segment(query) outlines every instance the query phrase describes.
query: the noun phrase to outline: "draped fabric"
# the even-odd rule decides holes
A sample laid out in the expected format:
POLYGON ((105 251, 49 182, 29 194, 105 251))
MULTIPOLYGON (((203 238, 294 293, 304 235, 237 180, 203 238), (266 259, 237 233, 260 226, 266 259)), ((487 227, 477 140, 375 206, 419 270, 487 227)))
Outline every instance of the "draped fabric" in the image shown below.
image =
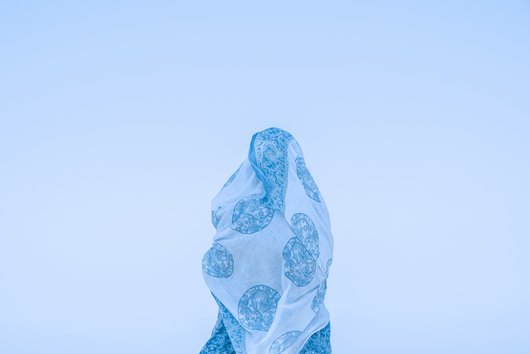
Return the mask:
POLYGON ((324 303, 327 286, 327 279, 333 256, 333 242, 328 211, 323 197, 309 170, 300 146, 294 137, 288 132, 279 128, 272 127, 253 134, 250 144, 248 155, 226 182, 212 200, 211 221, 216 230, 211 247, 203 256, 202 267, 204 280, 219 308, 217 321, 212 332, 212 336, 201 350, 201 354, 222 354, 226 353, 249 354, 268 354, 331 353, 330 338, 330 315, 324 303))

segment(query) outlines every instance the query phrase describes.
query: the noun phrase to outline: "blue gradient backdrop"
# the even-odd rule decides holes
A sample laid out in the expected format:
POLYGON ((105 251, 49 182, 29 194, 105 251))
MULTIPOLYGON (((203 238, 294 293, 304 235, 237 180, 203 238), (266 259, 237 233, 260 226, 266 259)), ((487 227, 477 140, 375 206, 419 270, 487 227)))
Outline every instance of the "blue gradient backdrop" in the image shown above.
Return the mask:
POLYGON ((216 306, 202 279, 200 259, 209 246, 214 230, 210 223, 210 200, 246 155, 253 132, 273 126, 288 130, 297 138, 330 209, 336 248, 326 300, 332 316, 332 342, 335 353, 386 354, 517 354, 530 353, 530 6, 529 1, 454 1, 288 2, 266 3, 140 1, 4 1, 0 6, 0 354, 146 354, 197 353, 207 339, 216 319, 216 306))

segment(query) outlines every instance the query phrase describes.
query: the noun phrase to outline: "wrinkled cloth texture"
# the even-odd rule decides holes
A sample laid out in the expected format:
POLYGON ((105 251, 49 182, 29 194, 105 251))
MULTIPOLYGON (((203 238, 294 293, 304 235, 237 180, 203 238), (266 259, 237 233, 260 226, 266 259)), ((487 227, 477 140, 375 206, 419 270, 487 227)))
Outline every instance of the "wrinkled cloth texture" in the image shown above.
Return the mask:
POLYGON ((204 280, 219 308, 218 317, 211 336, 200 353, 270 354, 331 353, 330 336, 330 314, 324 303, 327 286, 327 280, 333 256, 333 241, 328 210, 323 197, 308 168, 300 146, 290 133, 279 128, 273 127, 255 133, 251 140, 248 155, 226 182, 212 200, 211 221, 216 230, 211 246, 203 256, 202 267, 204 280))

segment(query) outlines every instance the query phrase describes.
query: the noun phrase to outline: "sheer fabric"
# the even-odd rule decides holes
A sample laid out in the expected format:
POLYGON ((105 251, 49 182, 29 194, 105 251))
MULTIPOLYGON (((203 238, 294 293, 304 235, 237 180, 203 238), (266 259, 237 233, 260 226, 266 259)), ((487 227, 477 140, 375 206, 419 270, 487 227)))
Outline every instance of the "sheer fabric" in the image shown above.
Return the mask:
POLYGON ((211 247, 203 256, 202 265, 204 279, 219 308, 218 318, 212 332, 212 336, 201 350, 201 354, 219 353, 253 354, 268 354, 331 353, 330 336, 330 315, 324 303, 327 286, 327 279, 333 256, 333 242, 328 211, 323 197, 308 168, 299 144, 289 132, 273 127, 256 133, 252 136, 248 156, 230 177, 212 200, 211 219, 216 230, 211 247))

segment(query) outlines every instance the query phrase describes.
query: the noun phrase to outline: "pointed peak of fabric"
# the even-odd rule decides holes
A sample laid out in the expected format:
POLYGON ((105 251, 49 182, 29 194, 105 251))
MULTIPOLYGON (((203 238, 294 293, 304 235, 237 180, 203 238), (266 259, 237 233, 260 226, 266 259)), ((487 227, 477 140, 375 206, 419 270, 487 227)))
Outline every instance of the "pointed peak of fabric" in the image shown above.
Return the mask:
POLYGON ((284 135, 288 135, 292 136, 290 132, 281 128, 273 126, 270 127, 256 133, 257 134, 263 134, 278 135, 282 134, 284 135))
POLYGON ((277 127, 270 127, 254 134, 251 141, 248 158, 257 176, 263 184, 265 190, 264 201, 269 207, 279 210, 283 212, 285 204, 284 200, 287 186, 288 170, 288 148, 289 142, 295 138, 287 131, 277 127))

